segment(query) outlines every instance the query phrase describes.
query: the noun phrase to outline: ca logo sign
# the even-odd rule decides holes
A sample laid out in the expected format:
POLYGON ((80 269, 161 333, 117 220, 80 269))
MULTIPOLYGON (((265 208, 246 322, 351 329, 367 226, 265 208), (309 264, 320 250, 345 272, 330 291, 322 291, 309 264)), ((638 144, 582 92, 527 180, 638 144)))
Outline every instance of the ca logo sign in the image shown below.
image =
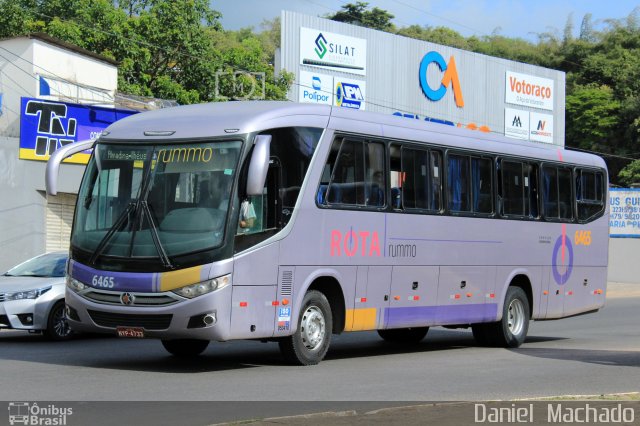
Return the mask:
POLYGON ((424 56, 420 64, 419 75, 419 79, 422 90, 425 96, 432 101, 438 101, 443 98, 449 86, 453 88, 455 102, 458 107, 464 107, 464 103, 455 61, 453 56, 451 56, 448 65, 440 53, 434 51, 430 51, 424 56), (444 73, 441 81, 441 85, 435 90, 428 85, 427 78, 427 74, 428 66, 432 63, 436 63, 441 71, 444 73))

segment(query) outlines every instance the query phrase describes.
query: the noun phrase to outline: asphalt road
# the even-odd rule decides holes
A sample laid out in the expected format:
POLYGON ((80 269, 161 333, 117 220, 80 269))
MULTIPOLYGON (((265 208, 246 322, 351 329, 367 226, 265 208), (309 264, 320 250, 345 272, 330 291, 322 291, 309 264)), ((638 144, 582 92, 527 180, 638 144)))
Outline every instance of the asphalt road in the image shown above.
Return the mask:
POLYGON ((212 344, 200 358, 186 362, 169 356, 157 340, 127 340, 89 336, 62 343, 47 342, 40 336, 13 331, 0 331, 0 401, 244 401, 240 405, 218 404, 221 419, 261 417, 344 409, 371 409, 415 401, 505 400, 555 395, 586 395, 640 391, 640 287, 611 285, 606 307, 598 313, 556 321, 531 323, 527 342, 520 348, 511 350, 475 347, 471 332, 434 328, 420 345, 407 348, 383 342, 375 332, 349 333, 335 337, 327 357, 320 365, 309 367, 287 366, 281 358, 276 344, 245 341, 212 344), (300 404, 269 404, 269 402, 304 401, 300 404))

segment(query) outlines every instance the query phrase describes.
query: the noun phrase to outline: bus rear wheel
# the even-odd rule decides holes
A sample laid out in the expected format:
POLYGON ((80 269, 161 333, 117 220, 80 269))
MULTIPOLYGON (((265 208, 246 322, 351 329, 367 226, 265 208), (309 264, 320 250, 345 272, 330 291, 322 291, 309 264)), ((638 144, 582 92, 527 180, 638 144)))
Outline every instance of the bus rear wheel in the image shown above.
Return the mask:
POLYGON ((280 340, 279 345, 281 351, 285 359, 289 362, 296 365, 314 365, 319 363, 325 356, 328 350, 330 344, 332 332, 332 317, 330 305, 325 295, 319 291, 311 290, 304 297, 298 320, 297 329, 295 333, 280 340))
POLYGON ((386 341, 395 343, 399 343, 412 344, 418 343, 428 334, 429 327, 417 327, 413 328, 391 329, 378 330, 378 334, 386 341))
POLYGON ((176 339, 174 340, 162 340, 162 344, 167 351, 173 355, 179 357, 191 357, 199 355, 209 346, 209 340, 189 339, 176 339))
POLYGON ((476 340, 480 345, 511 348, 517 348, 523 343, 526 337, 528 330, 530 315, 530 311, 528 299, 526 293, 520 287, 509 287, 505 299, 502 318, 499 322, 483 324, 476 324, 472 326, 473 334, 476 340))

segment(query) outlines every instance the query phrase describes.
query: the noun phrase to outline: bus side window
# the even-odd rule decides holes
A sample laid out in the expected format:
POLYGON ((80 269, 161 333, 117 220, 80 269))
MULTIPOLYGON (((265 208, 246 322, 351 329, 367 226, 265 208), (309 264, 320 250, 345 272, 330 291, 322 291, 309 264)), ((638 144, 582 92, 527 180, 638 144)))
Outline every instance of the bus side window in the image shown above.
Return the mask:
POLYGON ((577 216, 580 221, 587 221, 602 211, 604 206, 603 199, 603 190, 602 186, 603 180, 603 176, 601 172, 588 171, 580 169, 576 170, 576 182, 577 216))
POLYGON ((330 180, 324 195, 318 193, 317 198, 324 200, 324 204, 335 205, 371 206, 380 207, 385 205, 386 184, 384 172, 385 156, 385 148, 382 143, 351 140, 335 140, 327 165, 334 167, 330 170, 330 180))
POLYGON ((528 193, 528 198, 524 201, 526 202, 525 211, 525 215, 527 215, 531 218, 539 218, 539 212, 538 208, 539 202, 538 179, 538 166, 535 164, 527 164, 525 167, 525 193, 528 193))
POLYGON ((492 160, 488 158, 471 158, 472 190, 473 212, 489 214, 493 212, 492 199, 493 194, 492 189, 492 179, 491 177, 493 169, 492 164, 492 160))
POLYGON ((572 185, 572 171, 567 168, 559 168, 558 173, 559 217, 561 219, 570 220, 573 218, 572 185))
POLYGON ((502 161, 502 201, 503 215, 524 216, 524 201, 525 189, 523 177, 523 164, 520 162, 506 161, 502 161))
POLYGON ((573 207, 572 178, 571 180, 572 173, 571 169, 564 167, 545 166, 543 169, 543 202, 545 218, 565 220, 573 220, 573 207))
POLYGON ((452 154, 448 156, 448 178, 447 183, 448 205, 449 210, 455 212, 466 212, 470 211, 470 205, 469 200, 470 196, 469 173, 469 157, 452 154))

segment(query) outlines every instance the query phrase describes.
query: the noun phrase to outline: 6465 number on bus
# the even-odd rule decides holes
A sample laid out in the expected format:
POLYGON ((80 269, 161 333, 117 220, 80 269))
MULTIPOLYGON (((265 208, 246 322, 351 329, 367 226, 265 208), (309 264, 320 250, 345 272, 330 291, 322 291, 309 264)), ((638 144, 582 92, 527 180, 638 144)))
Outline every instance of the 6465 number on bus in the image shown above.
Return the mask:
POLYGON ((114 279, 114 277, 110 277, 104 276, 94 275, 92 279, 92 283, 94 287, 107 288, 114 288, 115 284, 114 279))

